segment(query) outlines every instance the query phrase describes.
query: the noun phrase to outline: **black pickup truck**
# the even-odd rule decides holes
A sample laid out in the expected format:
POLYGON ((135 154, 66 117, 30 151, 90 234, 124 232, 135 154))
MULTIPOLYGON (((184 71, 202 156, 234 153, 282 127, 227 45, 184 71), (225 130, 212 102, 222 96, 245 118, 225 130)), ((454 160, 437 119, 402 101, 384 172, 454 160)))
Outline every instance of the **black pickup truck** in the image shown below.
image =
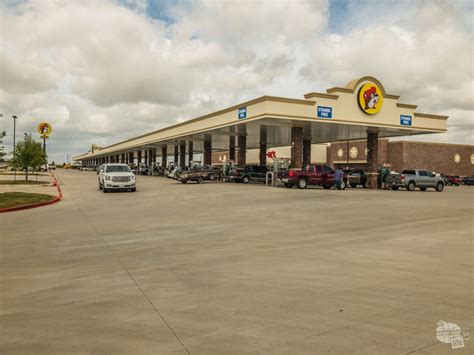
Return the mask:
POLYGON ((229 178, 235 182, 239 182, 248 183, 252 181, 259 182, 265 182, 266 177, 266 173, 270 170, 265 166, 251 165, 253 166, 247 166, 244 168, 237 168, 231 171, 229 178))

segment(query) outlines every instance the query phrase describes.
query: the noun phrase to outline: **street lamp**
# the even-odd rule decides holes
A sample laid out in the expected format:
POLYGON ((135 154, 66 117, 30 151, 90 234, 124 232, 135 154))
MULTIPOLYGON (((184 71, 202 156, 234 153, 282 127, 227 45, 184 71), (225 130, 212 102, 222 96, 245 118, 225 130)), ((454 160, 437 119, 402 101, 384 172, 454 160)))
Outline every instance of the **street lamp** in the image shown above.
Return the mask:
MULTIPOLYGON (((16 122, 17 116, 15 115, 12 116, 14 124, 13 135, 13 153, 15 152, 16 144, 15 138, 16 136, 16 122)), ((14 182, 16 182, 16 168, 14 168, 14 182)))

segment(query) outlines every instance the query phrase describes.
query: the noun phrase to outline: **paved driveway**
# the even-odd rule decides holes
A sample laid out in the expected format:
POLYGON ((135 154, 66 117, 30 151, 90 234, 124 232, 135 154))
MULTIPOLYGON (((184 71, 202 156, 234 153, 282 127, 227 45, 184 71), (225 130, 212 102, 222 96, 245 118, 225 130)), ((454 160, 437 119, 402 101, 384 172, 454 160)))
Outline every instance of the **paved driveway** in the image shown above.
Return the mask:
POLYGON ((439 343, 435 335, 438 321, 452 322, 474 333, 472 267, 473 205, 474 187, 446 188, 445 192, 372 191, 360 189, 342 191, 273 189, 257 185, 208 183, 184 185, 164 178, 139 176, 137 193, 101 193, 97 188, 97 176, 94 172, 58 171, 65 199, 59 203, 43 208, 0 215, 0 291, 0 353, 33 353, 56 354, 74 353, 185 354, 267 353, 286 354, 317 353, 412 354, 464 354, 474 350, 474 339, 466 340, 464 349, 451 350, 450 344, 439 343))

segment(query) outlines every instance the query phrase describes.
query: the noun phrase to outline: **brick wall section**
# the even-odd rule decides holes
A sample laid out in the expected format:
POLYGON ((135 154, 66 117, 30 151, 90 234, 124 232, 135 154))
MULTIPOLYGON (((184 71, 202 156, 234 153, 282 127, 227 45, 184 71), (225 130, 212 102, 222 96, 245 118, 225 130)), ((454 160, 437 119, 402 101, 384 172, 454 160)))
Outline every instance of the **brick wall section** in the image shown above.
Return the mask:
MULTIPOLYGON (((416 142, 408 141, 392 141, 390 142, 386 139, 380 139, 378 155, 379 164, 389 164, 392 170, 399 171, 416 168, 429 170, 450 175, 454 175, 467 176, 474 175, 474 165, 471 164, 471 155, 474 154, 474 145, 468 145, 416 142), (455 154, 459 154, 461 158, 460 163, 455 163, 454 158, 455 154)), ((347 142, 332 143, 327 149, 327 160, 328 164, 334 167, 334 161, 346 161, 347 157, 347 142), (342 157, 337 157, 337 151, 341 148, 344 152, 342 157)), ((366 141, 354 141, 349 143, 349 150, 353 147, 358 148, 358 156, 354 158, 349 157, 349 162, 364 160, 367 158, 365 154, 366 141)), ((349 166, 356 166, 352 164, 349 166)))
POLYGON ((460 175, 462 176, 474 174, 474 165, 471 164, 471 155, 474 154, 474 146, 464 145, 426 143, 404 141, 403 145, 404 169, 415 168, 425 169, 449 175, 460 175), (454 156, 458 153, 461 159, 459 163, 455 163, 454 156))
MULTIPOLYGON (((367 159, 367 155, 365 154, 365 150, 367 146, 366 141, 349 141, 349 144, 347 146, 347 142, 332 143, 330 147, 328 147, 327 160, 328 164, 333 166, 335 161, 347 161, 348 147, 350 152, 351 148, 353 147, 357 148, 358 153, 356 157, 352 158, 349 153, 349 163, 353 163, 356 161, 364 161, 367 159), (338 158, 337 153, 339 149, 343 149, 343 156, 338 158)), ((379 139, 378 150, 378 159, 379 163, 388 162, 388 143, 389 143, 387 139, 379 139)))
POLYGON ((396 142, 390 142, 390 148, 388 151, 388 157, 386 162, 390 164, 392 170, 399 171, 403 170, 404 163, 403 150, 403 141, 398 141, 396 142))

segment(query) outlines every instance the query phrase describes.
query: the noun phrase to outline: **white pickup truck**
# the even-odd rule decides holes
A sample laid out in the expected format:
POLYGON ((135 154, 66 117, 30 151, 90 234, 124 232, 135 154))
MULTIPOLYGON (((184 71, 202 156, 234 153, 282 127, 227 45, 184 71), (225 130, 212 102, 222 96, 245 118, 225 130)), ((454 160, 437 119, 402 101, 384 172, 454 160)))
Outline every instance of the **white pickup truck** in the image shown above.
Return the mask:
POLYGON ((398 190, 400 187, 405 188, 409 191, 414 191, 417 187, 422 191, 426 191, 427 188, 433 188, 439 192, 443 191, 445 183, 443 178, 437 175, 430 171, 424 170, 418 170, 403 170, 401 174, 392 173, 385 177, 385 183, 389 185, 392 190, 398 190))
POLYGON ((135 193, 136 189, 136 180, 135 176, 127 164, 102 164, 98 176, 99 186, 99 190, 103 190, 104 193, 113 190, 129 190, 135 193))

